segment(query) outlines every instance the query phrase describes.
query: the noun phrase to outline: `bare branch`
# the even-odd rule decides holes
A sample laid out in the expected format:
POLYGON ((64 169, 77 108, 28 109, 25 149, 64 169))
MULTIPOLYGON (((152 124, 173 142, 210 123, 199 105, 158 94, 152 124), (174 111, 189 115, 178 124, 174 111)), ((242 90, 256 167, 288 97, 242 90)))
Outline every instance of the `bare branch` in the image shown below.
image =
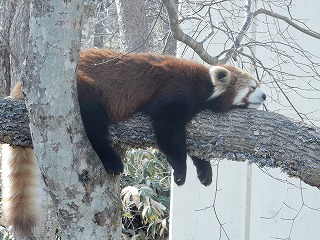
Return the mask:
POLYGON ((260 8, 253 13, 253 17, 255 17, 260 14, 264 14, 275 18, 280 19, 284 21, 289 24, 289 25, 306 34, 317 39, 320 39, 320 34, 316 32, 302 27, 297 24, 287 17, 284 16, 268 10, 260 8))
POLYGON ((170 27, 174 38, 184 43, 193 49, 199 56, 202 60, 210 64, 216 64, 218 59, 213 57, 209 55, 200 42, 198 42, 182 31, 179 24, 179 19, 177 10, 175 5, 173 1, 171 0, 163 0, 164 5, 165 4, 169 17, 170 27))
POLYGON ((229 48, 229 49, 225 55, 224 58, 219 61, 221 64, 225 64, 231 57, 233 54, 237 54, 237 50, 240 48, 240 44, 242 41, 247 32, 250 27, 252 22, 253 16, 252 11, 251 13, 252 0, 247 0, 245 6, 245 18, 243 23, 239 32, 233 39, 233 43, 229 48))
MULTIPOLYGON (((208 54, 206 50, 204 49, 203 44, 209 37, 213 36, 213 26, 211 23, 211 32, 205 37, 203 41, 199 42, 193 38, 183 32, 180 27, 178 13, 175 5, 172 0, 163 0, 167 10, 169 18, 170 26, 174 38, 184 43, 195 51, 203 61, 207 62, 206 63, 214 65, 218 63, 220 64, 224 64, 231 58, 233 54, 237 52, 237 50, 240 46, 240 44, 249 28, 251 25, 253 15, 251 11, 252 0, 247 0, 245 5, 246 13, 245 19, 240 30, 237 35, 233 36, 231 31, 231 36, 233 43, 227 50, 223 50, 221 53, 214 57, 208 54), (221 59, 218 59, 222 56, 225 56, 221 59)), ((217 4, 216 2, 213 4, 217 4)), ((209 13, 210 16, 210 10, 209 13)))

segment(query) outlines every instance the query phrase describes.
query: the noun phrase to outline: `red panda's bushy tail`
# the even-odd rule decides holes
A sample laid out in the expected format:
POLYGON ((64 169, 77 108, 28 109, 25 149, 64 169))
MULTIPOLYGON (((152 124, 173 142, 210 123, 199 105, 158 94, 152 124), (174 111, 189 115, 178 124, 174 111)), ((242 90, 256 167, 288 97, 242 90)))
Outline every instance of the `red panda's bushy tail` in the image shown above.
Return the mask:
MULTIPOLYGON (((40 199, 39 198, 39 176, 37 163, 33 149, 18 147, 12 147, 7 144, 2 145, 2 180, 3 184, 2 195, 3 215, 7 225, 13 227, 13 232, 20 236, 30 236, 34 228, 37 224, 39 220, 40 199)), ((18 82, 14 87, 9 96, 13 99, 25 99, 22 90, 22 83, 18 82)))

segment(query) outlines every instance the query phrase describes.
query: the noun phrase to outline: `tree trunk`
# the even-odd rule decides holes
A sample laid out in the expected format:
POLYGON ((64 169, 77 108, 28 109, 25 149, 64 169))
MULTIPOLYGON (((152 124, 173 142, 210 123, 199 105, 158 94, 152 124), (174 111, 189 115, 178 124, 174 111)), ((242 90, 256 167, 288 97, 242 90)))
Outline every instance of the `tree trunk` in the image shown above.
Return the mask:
POLYGON ((131 51, 138 52, 147 52, 149 49, 148 36, 148 32, 146 18, 144 0, 138 0, 134 1, 130 0, 116 0, 117 13, 118 17, 118 21, 120 34, 121 46, 121 50, 127 52, 131 51))
MULTIPOLYGON (((189 154, 208 160, 214 158, 225 158, 235 161, 243 161, 247 160, 260 166, 272 167, 273 168, 279 167, 290 176, 299 178, 309 185, 313 186, 320 187, 320 129, 291 119, 276 113, 253 110, 236 109, 227 113, 216 114, 208 111, 199 113, 189 124, 187 128, 187 142, 189 154)), ((110 131, 110 136, 113 142, 114 147, 123 151, 131 147, 141 148, 149 146, 156 146, 151 123, 146 116, 138 114, 123 122, 111 126, 110 131)), ((0 100, 0 110, 4 109, 0 114, 0 140, 7 143, 11 141, 19 145, 30 146, 30 134, 14 138, 16 134, 14 127, 6 127, 10 124, 19 124, 27 130, 28 119, 24 116, 25 111, 22 103, 13 102, 8 100, 0 100)))
POLYGON ((9 44, 11 56, 11 79, 12 85, 17 82, 25 78, 26 76, 25 70, 26 58, 28 49, 29 39, 29 28, 30 4, 31 0, 19 0, 10 2, 16 2, 15 11, 10 28, 10 40, 9 44))
POLYGON ((0 4, 0 97, 8 96, 10 91, 11 74, 10 73, 10 62, 9 35, 12 18, 13 15, 15 10, 15 6, 13 2, 11 1, 1 1, 0 4))
POLYGON ((30 0, 18 0, 14 1, 3 1, 0 3, 4 6, 4 10, 1 14, 2 22, 1 20, 2 29, 0 32, 0 77, 1 81, 0 90, 1 88, 0 95, 3 96, 8 96, 10 91, 10 86, 19 81, 25 78, 25 61, 28 48, 29 27, 28 22, 29 22, 30 8, 30 0))
POLYGON ((93 47, 99 48, 103 48, 104 46, 104 35, 105 27, 102 21, 101 17, 98 17, 102 14, 100 13, 106 11, 105 6, 102 2, 104 0, 98 0, 96 3, 96 11, 95 15, 97 16, 94 23, 94 27, 93 42, 93 47), (98 7, 99 5, 99 9, 98 7))
POLYGON ((24 87, 27 98, 27 107, 30 118, 30 124, 34 147, 41 172, 47 186, 47 190, 52 197, 61 230, 62 239, 120 239, 121 233, 121 211, 119 187, 119 178, 107 175, 102 169, 102 165, 93 150, 87 151, 92 148, 86 137, 79 112, 76 89, 76 69, 80 45, 82 0, 59 1, 32 1, 30 24, 30 46, 27 61, 27 73, 28 79, 24 83, 24 87))
POLYGON ((103 48, 104 44, 104 35, 103 37, 104 25, 102 23, 97 20, 98 22, 97 21, 94 25, 94 33, 93 42, 93 46, 97 48, 103 48))

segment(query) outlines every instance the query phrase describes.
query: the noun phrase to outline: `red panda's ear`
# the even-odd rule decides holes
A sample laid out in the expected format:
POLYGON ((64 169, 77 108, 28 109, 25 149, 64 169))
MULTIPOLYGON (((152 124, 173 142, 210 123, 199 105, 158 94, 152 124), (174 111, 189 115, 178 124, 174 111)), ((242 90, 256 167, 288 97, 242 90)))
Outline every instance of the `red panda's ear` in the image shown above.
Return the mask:
POLYGON ((231 72, 227 69, 220 66, 212 66, 209 71, 210 73, 210 75, 215 86, 222 85, 228 85, 231 79, 231 72))

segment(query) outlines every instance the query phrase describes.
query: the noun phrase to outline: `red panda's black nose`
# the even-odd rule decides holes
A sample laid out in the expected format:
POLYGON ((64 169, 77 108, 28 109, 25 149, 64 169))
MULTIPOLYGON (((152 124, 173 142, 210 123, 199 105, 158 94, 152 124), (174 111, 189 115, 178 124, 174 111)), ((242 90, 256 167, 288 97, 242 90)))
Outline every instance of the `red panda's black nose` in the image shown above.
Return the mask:
POLYGON ((263 93, 261 97, 262 97, 263 101, 266 100, 266 94, 263 93))

